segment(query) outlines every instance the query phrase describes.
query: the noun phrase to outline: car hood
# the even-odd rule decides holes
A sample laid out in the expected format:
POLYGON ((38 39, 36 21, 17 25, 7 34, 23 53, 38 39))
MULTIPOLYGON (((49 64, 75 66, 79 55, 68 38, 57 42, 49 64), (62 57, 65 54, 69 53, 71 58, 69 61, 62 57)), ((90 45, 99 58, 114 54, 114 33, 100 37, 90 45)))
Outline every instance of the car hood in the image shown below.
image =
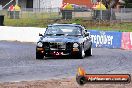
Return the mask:
POLYGON ((43 42, 76 42, 81 43, 83 40, 84 39, 80 37, 76 37, 72 36, 74 37, 68 36, 62 36, 64 37, 60 36, 51 36, 53 37, 49 36, 47 37, 45 37, 40 40, 43 42))

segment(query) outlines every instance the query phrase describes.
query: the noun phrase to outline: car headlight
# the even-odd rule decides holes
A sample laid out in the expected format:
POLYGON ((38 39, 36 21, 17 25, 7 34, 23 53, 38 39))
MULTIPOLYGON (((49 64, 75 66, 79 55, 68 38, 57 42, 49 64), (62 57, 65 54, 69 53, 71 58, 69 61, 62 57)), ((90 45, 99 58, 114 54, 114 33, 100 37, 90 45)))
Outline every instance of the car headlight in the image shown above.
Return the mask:
POLYGON ((75 48, 76 48, 80 45, 78 43, 74 43, 73 46, 75 48))
POLYGON ((38 42, 37 45, 38 47, 42 47, 44 45, 40 42, 38 42))

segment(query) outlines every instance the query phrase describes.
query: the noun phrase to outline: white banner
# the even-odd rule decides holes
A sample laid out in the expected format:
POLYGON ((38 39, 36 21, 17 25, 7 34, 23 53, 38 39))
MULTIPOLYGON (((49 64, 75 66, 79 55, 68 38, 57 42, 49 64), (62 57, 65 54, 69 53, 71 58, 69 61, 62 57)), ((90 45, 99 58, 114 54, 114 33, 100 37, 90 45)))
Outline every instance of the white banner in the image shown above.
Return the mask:
POLYGON ((13 41, 28 42, 37 42, 39 38, 39 33, 40 33, 44 34, 45 30, 45 28, 41 28, 29 27, 14 27, 0 26, 0 40, 13 41))

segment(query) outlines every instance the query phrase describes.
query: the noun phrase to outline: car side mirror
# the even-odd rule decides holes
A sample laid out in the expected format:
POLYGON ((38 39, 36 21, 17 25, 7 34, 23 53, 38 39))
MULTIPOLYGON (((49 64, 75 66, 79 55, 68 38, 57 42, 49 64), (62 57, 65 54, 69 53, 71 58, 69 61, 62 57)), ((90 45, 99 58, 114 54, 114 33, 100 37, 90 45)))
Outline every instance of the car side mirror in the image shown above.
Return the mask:
POLYGON ((43 36, 40 32, 39 35, 39 36, 43 36))
POLYGON ((87 32, 88 32, 88 30, 84 30, 87 32))
POLYGON ((90 36, 90 32, 88 32, 84 35, 86 36, 90 36))
POLYGON ((85 37, 89 36, 89 33, 88 33, 84 35, 86 36, 85 37))

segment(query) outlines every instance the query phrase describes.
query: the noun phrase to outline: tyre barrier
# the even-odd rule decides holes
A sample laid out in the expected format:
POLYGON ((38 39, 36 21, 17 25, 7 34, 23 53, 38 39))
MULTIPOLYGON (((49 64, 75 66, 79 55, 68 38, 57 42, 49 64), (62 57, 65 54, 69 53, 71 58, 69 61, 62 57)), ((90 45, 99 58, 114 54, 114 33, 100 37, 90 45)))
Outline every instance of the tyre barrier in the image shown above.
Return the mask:
POLYGON ((4 26, 4 15, 0 15, 0 26, 4 26))

